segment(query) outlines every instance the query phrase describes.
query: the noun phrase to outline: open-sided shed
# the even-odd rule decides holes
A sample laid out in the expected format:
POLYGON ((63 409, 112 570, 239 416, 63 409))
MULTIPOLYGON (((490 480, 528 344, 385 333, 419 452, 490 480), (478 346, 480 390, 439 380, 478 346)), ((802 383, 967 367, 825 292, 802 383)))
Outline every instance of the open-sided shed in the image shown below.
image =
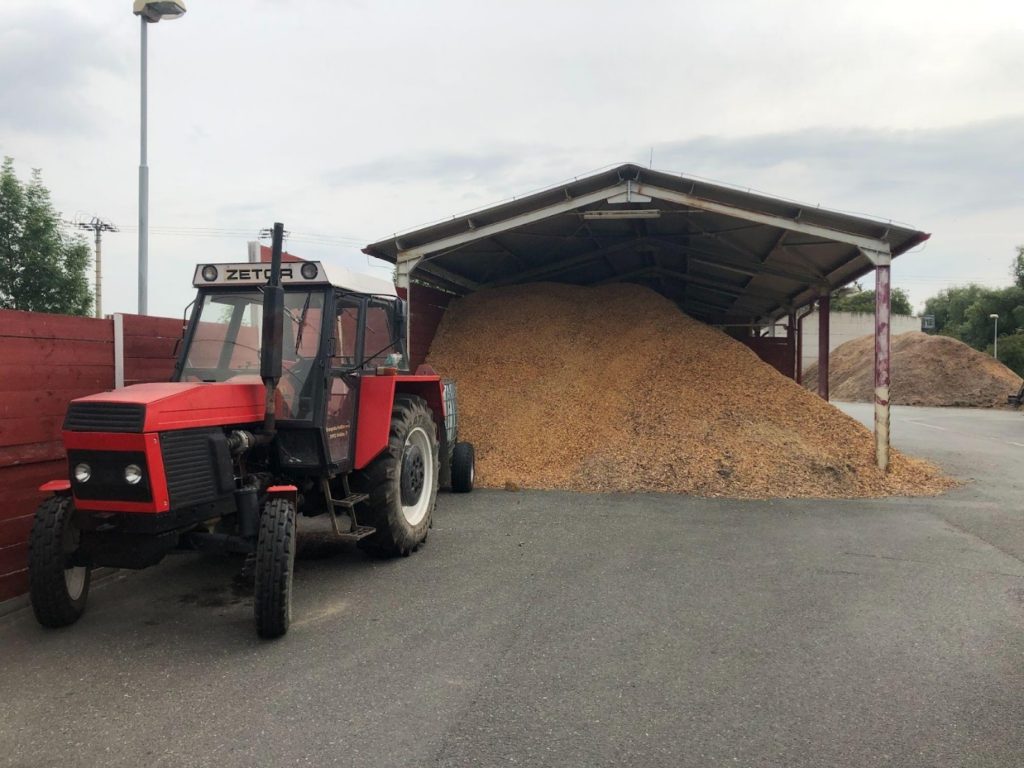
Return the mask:
POLYGON ((644 284, 677 303, 684 312, 713 325, 746 328, 748 337, 759 337, 760 330, 788 317, 789 339, 798 345, 799 310, 819 302, 820 393, 827 398, 829 292, 876 270, 876 442, 879 465, 888 466, 890 261, 930 237, 914 229, 626 164, 371 244, 363 252, 396 264, 399 288, 416 284, 457 296, 483 289, 537 281, 553 281, 587 285, 624 280, 644 284))

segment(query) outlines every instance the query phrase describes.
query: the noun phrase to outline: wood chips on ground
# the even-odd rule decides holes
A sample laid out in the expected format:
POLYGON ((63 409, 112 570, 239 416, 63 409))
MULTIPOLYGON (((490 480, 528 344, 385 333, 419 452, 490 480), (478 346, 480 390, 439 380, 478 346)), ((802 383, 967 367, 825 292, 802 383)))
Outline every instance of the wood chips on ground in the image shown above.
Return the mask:
POLYGON ((453 303, 446 313, 429 354, 430 365, 458 382, 461 437, 475 443, 478 486, 595 491, 656 491, 742 498, 789 497, 862 497, 935 494, 953 484, 933 465, 895 453, 888 476, 875 467, 873 437, 866 428, 764 363, 744 345, 680 312, 673 303, 648 288, 630 284, 586 287, 539 283, 477 292, 453 303))
MULTIPOLYGON (((1021 377, 989 355, 976 350, 953 338, 925 334, 921 332, 909 332, 893 336, 891 342, 891 374, 890 401, 898 405, 968 407, 994 407, 1007 405, 1007 395, 1018 392, 1022 382, 1021 377)), ((873 402, 874 336, 866 336, 843 343, 830 353, 829 372, 830 397, 835 400, 853 402, 873 402)), ((808 370, 804 378, 805 386, 816 392, 818 384, 818 367, 815 362, 808 370)))

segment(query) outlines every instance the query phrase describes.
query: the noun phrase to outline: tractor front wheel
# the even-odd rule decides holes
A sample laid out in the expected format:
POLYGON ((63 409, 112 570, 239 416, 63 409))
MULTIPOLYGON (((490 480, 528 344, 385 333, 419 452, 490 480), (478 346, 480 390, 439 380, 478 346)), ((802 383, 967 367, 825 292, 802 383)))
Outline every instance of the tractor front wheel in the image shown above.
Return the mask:
POLYGON ((74 519, 72 499, 66 496, 55 496, 44 501, 37 509, 30 535, 28 562, 31 604, 38 622, 45 627, 57 628, 69 625, 77 621, 85 610, 91 578, 91 568, 73 563, 72 559, 79 546, 80 533, 74 519))
POLYGON ((357 487, 369 495, 369 514, 361 518, 376 529, 375 533, 359 542, 361 549, 383 557, 407 556, 418 549, 427 535, 436 501, 439 473, 437 429, 432 413, 425 400, 417 396, 399 395, 394 401, 388 445, 384 452, 365 469, 354 477, 357 487))
POLYGON ((257 632, 260 637, 270 639, 282 636, 287 632, 291 621, 293 576, 296 547, 296 506, 289 498, 275 497, 266 502, 261 517, 256 550, 254 604, 254 609, 257 632))

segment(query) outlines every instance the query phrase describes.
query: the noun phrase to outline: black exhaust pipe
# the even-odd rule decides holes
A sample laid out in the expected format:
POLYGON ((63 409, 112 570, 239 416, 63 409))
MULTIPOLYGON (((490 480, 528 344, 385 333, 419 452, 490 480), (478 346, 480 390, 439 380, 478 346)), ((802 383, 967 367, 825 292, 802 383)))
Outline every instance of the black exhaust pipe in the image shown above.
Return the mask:
POLYGON ((276 430, 276 394, 277 386, 282 374, 283 300, 283 289, 281 285, 281 267, 284 227, 282 223, 275 223, 273 229, 271 271, 270 279, 264 287, 262 340, 261 349, 261 377, 265 387, 266 396, 263 432, 268 436, 273 435, 276 430))

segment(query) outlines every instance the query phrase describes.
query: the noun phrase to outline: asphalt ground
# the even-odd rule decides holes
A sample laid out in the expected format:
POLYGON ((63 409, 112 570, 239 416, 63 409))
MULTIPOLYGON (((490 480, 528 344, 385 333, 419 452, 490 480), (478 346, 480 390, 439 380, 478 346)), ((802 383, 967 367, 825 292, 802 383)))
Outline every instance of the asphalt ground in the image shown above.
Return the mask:
MULTIPOLYGON (((193 555, 174 556, 151 570, 117 576, 95 585, 87 615, 71 629, 44 632, 25 609, 0 620, 0 764, 24 766, 787 766, 1021 766, 1024 762, 1024 541, 1018 466, 1024 445, 1024 416, 1010 412, 896 409, 895 443, 909 452, 931 457, 971 483, 941 498, 864 501, 736 501, 669 496, 486 491, 442 497, 427 547, 408 559, 377 561, 309 533, 296 572, 295 622, 286 639, 260 643, 252 628, 251 598, 231 588, 234 564, 193 555)), ((858 417, 870 418, 868 407, 843 406, 858 417)))

